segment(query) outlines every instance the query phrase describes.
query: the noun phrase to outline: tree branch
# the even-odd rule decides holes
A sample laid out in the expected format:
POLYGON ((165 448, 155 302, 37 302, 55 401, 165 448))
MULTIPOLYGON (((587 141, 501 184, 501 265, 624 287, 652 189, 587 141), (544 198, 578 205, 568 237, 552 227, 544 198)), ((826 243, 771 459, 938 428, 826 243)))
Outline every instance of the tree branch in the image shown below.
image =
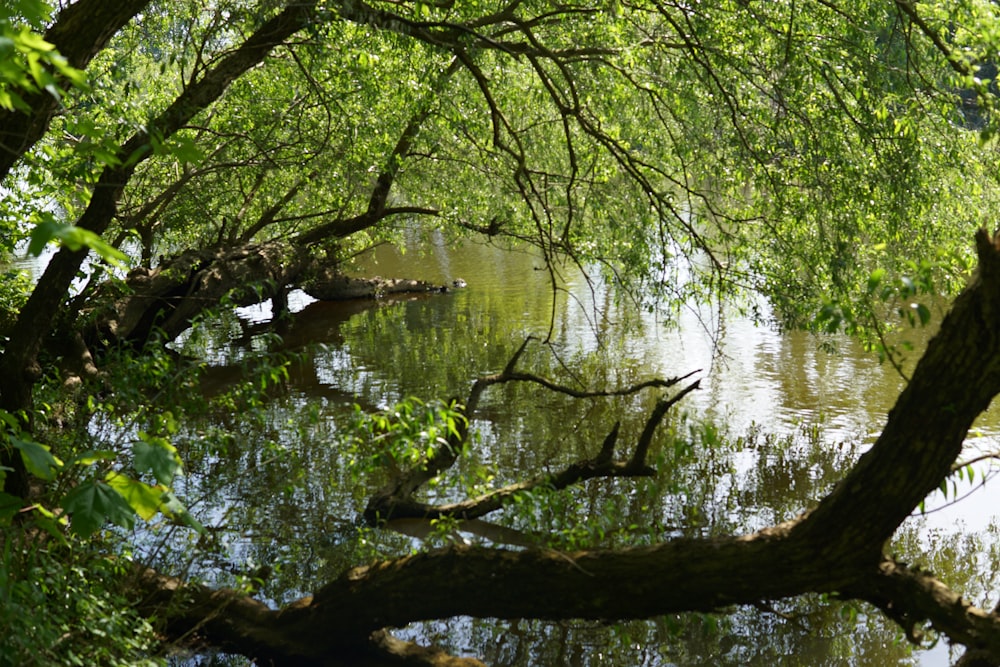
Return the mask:
MULTIPOLYGON (((295 2, 260 27, 250 38, 221 60, 197 82, 187 87, 170 106, 149 124, 149 129, 138 132, 120 147, 115 164, 106 167, 97 181, 87 207, 76 226, 101 234, 115 217, 119 198, 139 163, 150 155, 150 139, 153 132, 161 139, 171 136, 198 113, 213 103, 238 76, 260 63, 271 50, 305 25, 315 3, 311 2, 295 2)), ((20 312, 0 361, 0 372, 7 380, 0 396, 0 407, 14 413, 26 410, 30 405, 34 376, 28 371, 79 269, 88 253, 85 249, 76 251, 63 248, 52 259, 20 312)))
POLYGON ((850 597, 867 601, 876 606, 903 628, 911 642, 919 644, 921 640, 918 626, 928 620, 934 629, 971 650, 984 650, 993 657, 1000 656, 1000 616, 995 612, 989 612, 973 605, 928 572, 909 567, 905 564, 891 559, 884 559, 874 573, 858 584, 841 592, 850 597))
MULTIPOLYGON (((423 464, 404 472, 369 498, 362 517, 368 524, 375 525, 391 519, 452 517, 464 519, 477 518, 502 508, 504 504, 518 494, 538 488, 564 489, 589 479, 604 477, 632 477, 653 475, 656 471, 646 464, 647 453, 655 430, 671 406, 700 385, 697 380, 670 399, 659 401, 649 418, 630 459, 626 461, 613 461, 613 452, 618 436, 619 423, 615 424, 595 457, 574 463, 559 473, 546 474, 492 491, 481 496, 450 504, 428 504, 415 499, 414 495, 421 486, 454 464, 466 444, 468 433, 468 423, 433 450, 423 464)), ((517 372, 515 366, 534 337, 529 336, 512 356, 502 372, 477 379, 470 390, 463 412, 468 420, 473 417, 481 396, 487 387, 508 382, 528 382, 538 384, 552 391, 582 398, 632 395, 644 389, 670 387, 693 374, 667 380, 656 379, 613 390, 587 391, 563 386, 536 375, 517 372)))

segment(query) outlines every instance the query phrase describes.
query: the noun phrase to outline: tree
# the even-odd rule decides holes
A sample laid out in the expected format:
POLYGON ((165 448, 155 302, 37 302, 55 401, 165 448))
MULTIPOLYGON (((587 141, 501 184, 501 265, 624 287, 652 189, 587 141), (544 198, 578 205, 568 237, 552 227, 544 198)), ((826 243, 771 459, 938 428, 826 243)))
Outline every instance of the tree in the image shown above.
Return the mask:
MULTIPOLYGON (((81 382, 100 382, 97 366, 112 366, 123 348, 142 360, 190 327, 208 309, 272 299, 280 308, 293 285, 330 297, 342 282, 338 263, 365 246, 393 238, 413 218, 430 218, 451 229, 531 243, 541 250, 556 290, 562 260, 615 277, 643 303, 669 311, 690 302, 764 295, 786 325, 854 332, 895 363, 898 351, 886 343, 887 311, 920 292, 954 291, 968 262, 961 249, 970 231, 952 221, 993 201, 992 94, 976 67, 995 58, 993 5, 782 3, 617 3, 612 5, 307 2, 136 2, 97 12, 88 0, 68 4, 50 21, 37 3, 24 0, 1 23, 13 51, 3 81, 7 245, 60 243, 44 273, 26 293, 8 279, 10 324, 0 360, 0 403, 5 419, 3 517, 22 539, 67 540, 57 506, 73 517, 68 529, 86 539, 108 521, 126 526, 159 512, 202 531, 169 488, 182 462, 168 439, 146 429, 132 451, 132 464, 156 483, 125 474, 117 451, 52 452, 40 443, 34 396, 56 370, 81 382), (974 120, 960 103, 962 90, 977 95, 974 120), (84 264, 92 249, 110 265, 84 264), (41 28, 64 59, 30 29, 41 28), (82 270, 88 281, 77 293, 73 285, 82 270)), ((236 590, 214 590, 145 568, 135 572, 147 592, 138 610, 162 618, 173 638, 197 630, 209 644, 257 658, 322 664, 334 656, 403 654, 430 663, 449 658, 393 639, 383 628, 410 621, 463 614, 507 618, 636 618, 821 592, 872 603, 911 634, 925 621, 953 640, 1000 661, 999 617, 965 603, 943 583, 882 553, 885 543, 924 497, 951 475, 970 424, 999 391, 996 359, 1000 239, 982 230, 976 237, 977 278, 959 296, 890 415, 881 437, 826 498, 790 522, 744 536, 673 540, 652 546, 558 554, 540 548, 517 552, 455 547, 350 570, 309 596, 276 611, 236 590)), ((648 456, 658 425, 696 382, 657 402, 636 442, 622 446, 615 426, 591 457, 558 473, 444 507, 420 501, 415 494, 461 455, 482 392, 499 383, 528 382, 578 396, 674 387, 684 378, 581 392, 518 368, 524 347, 499 374, 478 379, 468 396, 440 411, 444 434, 370 497, 368 521, 407 515, 465 518, 496 510, 528 488, 569 486, 591 477, 655 475, 648 456)), ((141 416, 169 435, 169 403, 141 416)), ((925 324, 930 311, 920 306, 898 311, 925 324)))

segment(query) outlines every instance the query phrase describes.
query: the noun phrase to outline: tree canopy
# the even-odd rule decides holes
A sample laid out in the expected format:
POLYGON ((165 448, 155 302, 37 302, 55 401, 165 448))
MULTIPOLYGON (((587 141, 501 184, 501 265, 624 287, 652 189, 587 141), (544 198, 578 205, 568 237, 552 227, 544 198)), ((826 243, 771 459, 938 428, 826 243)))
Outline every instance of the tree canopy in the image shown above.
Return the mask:
MULTIPOLYGON (((145 591, 139 603, 113 590, 109 623, 151 622, 171 642, 189 636, 247 657, 323 664, 355 651, 372 659, 404 654, 432 665, 449 657, 395 639, 384 629, 411 621, 465 615, 506 618, 643 618, 678 611, 705 611, 810 593, 833 594, 874 604, 911 635, 925 622, 954 641, 1000 661, 1000 617, 967 604, 943 583, 882 553, 903 520, 951 474, 970 425, 996 395, 1000 242, 991 232, 997 199, 995 74, 1000 22, 993 2, 782 0, 555 2, 140 0, 15 1, 0 11, 0 226, 3 251, 46 255, 45 271, 32 280, 11 269, 0 283, 0 400, 4 573, 22 577, 52 544, 62 550, 50 564, 84 562, 94 573, 128 571, 145 591), (185 463, 172 440, 190 398, 167 369, 190 369, 189 360, 162 350, 210 314, 270 299, 278 320, 294 287, 322 299, 392 290, 434 290, 424 283, 348 282, 343 264, 368 247, 396 240, 415 226, 536 248, 556 291, 568 266, 616 283, 635 305, 670 318, 693 304, 735 308, 775 327, 850 333, 904 373, 892 329, 931 322, 930 299, 960 295, 912 374, 877 442, 826 497, 791 521, 752 534, 580 550, 564 558, 544 549, 508 550, 455 547, 354 568, 293 603, 275 610, 245 591, 211 588, 149 563, 132 568, 99 552, 127 553, 130 541, 105 529, 165 517, 208 539, 174 484, 185 463), (94 438, 103 419, 136 430, 127 449, 94 438), (513 580, 536 594, 516 593, 513 580)), ((523 367, 524 347, 472 383, 469 393, 427 409, 437 439, 375 415, 352 426, 371 442, 392 433, 399 448, 383 485, 365 488, 369 523, 402 516, 468 520, 498 510, 533 488, 564 489, 589 479, 655 476, 656 433, 674 405, 698 385, 689 373, 614 387, 572 388, 523 367), (482 394, 509 383, 527 383, 579 398, 660 391, 636 436, 611 428, 588 458, 559 471, 444 505, 420 494, 470 449, 482 394)), ((66 575, 67 587, 98 600, 102 587, 66 575)), ((8 588, 27 607, 31 591, 8 588)), ((149 646, 121 646, 148 656, 149 646)))

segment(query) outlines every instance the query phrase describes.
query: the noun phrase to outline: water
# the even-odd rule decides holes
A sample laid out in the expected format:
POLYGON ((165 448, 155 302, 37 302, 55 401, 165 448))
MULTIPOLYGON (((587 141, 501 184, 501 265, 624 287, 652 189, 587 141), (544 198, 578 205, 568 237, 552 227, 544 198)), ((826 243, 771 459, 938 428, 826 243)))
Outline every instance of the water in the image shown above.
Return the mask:
MULTIPOLYGON (((380 302, 316 303, 299 293, 290 301, 296 315, 277 340, 253 334, 252 327, 269 321, 267 305, 239 310, 243 325, 228 320, 227 336, 202 343, 201 353, 216 363, 203 385, 210 396, 236 384, 254 350, 278 350, 295 355, 283 393, 245 414, 199 425, 190 435, 188 493, 205 520, 222 527, 216 547, 199 565, 225 582, 224 571, 265 562, 284 565, 263 592, 277 603, 288 601, 339 573, 346 566, 415 549, 427 535, 419 524, 402 532, 365 530, 355 520, 378 479, 355 476, 348 465, 351 455, 336 444, 356 402, 366 410, 387 408, 406 397, 464 397, 474 377, 501 370, 528 334, 549 343, 533 342, 519 367, 581 388, 619 385, 699 371, 702 388, 686 397, 657 440, 667 468, 656 483, 591 483, 567 494, 565 512, 530 516, 502 512, 487 519, 517 533, 497 533, 484 528, 437 537, 467 541, 516 541, 538 532, 556 533, 564 540, 577 539, 582 526, 571 517, 606 517, 609 526, 658 526, 662 535, 745 532, 796 515, 822 496, 874 439, 904 380, 850 340, 776 331, 728 314, 722 331, 705 329, 706 313, 685 311, 677 322, 663 322, 620 299, 598 279, 588 282, 580 271, 564 266, 562 288, 554 292, 538 257, 472 242, 451 249, 438 238, 428 251, 401 253, 383 246, 353 267, 360 274, 413 278, 446 284, 463 277, 469 288, 445 294, 404 297, 380 302), (239 438, 207 455, 197 438, 214 429, 239 438), (820 350, 820 343, 836 344, 836 355, 820 350)), ((947 646, 911 653, 894 627, 867 607, 858 612, 806 598, 774 604, 774 610, 740 609, 725 618, 688 615, 610 628, 592 623, 495 622, 460 619, 414 625, 398 633, 497 665, 890 664, 949 665, 947 646)), ((655 396, 577 402, 527 385, 491 388, 475 423, 480 439, 459 474, 490 473, 496 486, 594 454, 614 419, 623 419, 622 442, 637 436, 655 396)), ((912 561, 926 563, 974 601, 985 602, 995 559, 969 556, 996 546, 997 490, 987 487, 954 504, 939 495, 928 500, 928 514, 907 521, 893 547, 912 561)), ((987 414, 970 440, 970 452, 996 448, 998 418, 987 414)), ((461 476, 449 475, 430 497, 445 501, 463 496, 461 476)), ((977 466, 977 481, 992 473, 991 463, 977 466)), ((920 347, 927 333, 907 332, 920 347)), ((958 484, 960 496, 976 487, 958 484)))

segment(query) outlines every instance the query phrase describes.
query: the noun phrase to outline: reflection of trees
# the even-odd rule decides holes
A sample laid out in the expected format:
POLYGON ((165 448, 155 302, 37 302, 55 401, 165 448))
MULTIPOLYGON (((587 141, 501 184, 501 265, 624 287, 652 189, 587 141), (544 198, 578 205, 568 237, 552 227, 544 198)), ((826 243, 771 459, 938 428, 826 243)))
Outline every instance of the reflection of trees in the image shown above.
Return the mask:
MULTIPOLYGON (((668 472, 638 486, 592 481, 552 503, 545 499, 529 525, 516 510, 506 510, 506 523, 541 530, 574 536, 568 517, 613 517, 612 525, 644 527, 629 535, 610 534, 597 544, 651 543, 683 533, 690 536, 723 535, 748 531, 785 519, 827 492, 857 452, 851 447, 824 447, 815 430, 804 429, 799 435, 779 438, 753 431, 735 435, 675 418, 665 425, 658 439, 656 467, 668 472), (545 514, 546 502, 557 509, 545 514)), ((300 410, 304 405, 288 397, 244 444, 261 439, 255 458, 230 461, 212 473, 243 505, 228 516, 230 530, 245 533, 236 553, 255 562, 285 561, 290 565, 265 588, 277 596, 313 588, 365 554, 386 556, 407 554, 413 543, 384 533, 361 533, 352 519, 368 491, 349 476, 334 446, 333 414, 317 415, 316 429, 284 433, 283 411, 300 410), (285 452, 260 468, 269 440, 283 444, 285 452), (234 472, 242 468, 261 472, 252 483, 234 472), (275 501, 274 490, 287 487, 294 487, 275 501), (377 543, 377 551, 366 551, 361 541, 377 543), (302 475, 303 468, 322 474, 302 475)), ((778 656, 799 655, 804 664, 837 664, 844 654, 866 655, 894 636, 892 630, 863 623, 847 639, 838 609, 810 598, 802 602, 775 604, 775 610, 736 609, 731 618, 709 622, 699 616, 652 623, 629 623, 614 631, 593 623, 518 623, 502 635, 490 634, 485 625, 473 621, 471 626, 484 628, 476 655, 499 658, 496 664, 531 664, 531 660, 586 660, 589 651, 620 652, 621 660, 675 660, 683 664, 764 664, 778 656), (619 636, 627 636, 647 647, 637 652, 619 636), (704 629, 713 622, 723 626, 712 633, 704 629), (490 645, 507 647, 492 654, 490 645), (652 653, 647 646, 665 647, 652 653)), ((565 436, 573 400, 549 397, 537 387, 501 387, 484 424, 492 433, 481 454, 500 470, 556 469, 581 455, 565 436), (506 433, 514 433, 516 442, 549 443, 541 447, 504 447, 506 433)), ((464 364, 460 329, 443 330, 440 317, 419 313, 447 302, 426 300, 418 308, 407 304, 367 311, 350 320, 344 346, 367 367, 375 363, 384 344, 408 330, 417 343, 419 326, 437 329, 437 343, 452 335, 446 354, 429 359, 434 368, 420 376, 420 364, 399 368, 408 355, 396 349, 384 359, 394 373, 418 373, 414 387, 441 382, 464 364)), ((655 405, 652 398, 595 399, 572 425, 573 443, 601 442, 607 422, 615 415, 632 414, 637 417, 621 428, 633 438, 641 429, 641 416, 655 405)), ((355 385, 372 396, 385 391, 385 384, 355 385)), ((967 576, 935 567, 959 585, 967 576)), ((432 354, 436 346, 422 347, 418 343, 412 355, 432 354)), ((509 343, 507 330, 498 329, 498 348, 509 343)), ((445 496, 462 492, 458 485, 444 489, 445 496)), ((458 631, 454 625, 437 623, 434 627, 458 631)), ((905 561, 914 549, 899 550, 905 561)))
POLYGON ((413 625, 402 633, 418 643, 446 646, 453 655, 467 653, 471 642, 477 656, 493 667, 575 666, 582 665, 639 665, 653 667, 663 665, 715 665, 735 667, 769 667, 777 665, 808 667, 840 667, 845 664, 895 664, 905 662, 910 655, 909 647, 898 641, 898 631, 877 617, 854 617, 851 608, 807 599, 770 609, 745 608, 732 610, 725 616, 688 615, 663 617, 658 620, 610 625, 596 622, 570 621, 555 623, 525 620, 495 623, 464 619, 413 625))
MULTIPOLYGON (((428 554, 418 559, 400 558, 385 567, 420 567, 419 563, 451 558, 448 569, 463 565, 481 573, 491 569, 475 569, 478 558, 489 568, 516 567, 515 582, 528 577, 533 583, 522 591, 530 599, 535 586, 544 587, 552 582, 532 577, 536 569, 561 568, 556 576, 570 577, 575 568, 589 577, 601 565, 602 553, 590 551, 561 552, 588 544, 558 539, 579 540, 563 517, 584 516, 591 527, 610 516, 620 526, 639 525, 638 542, 656 544, 655 549, 694 549, 694 557, 678 551, 677 568, 717 557, 720 550, 742 552, 741 539, 718 537, 755 529, 783 520, 816 496, 837 497, 838 490, 828 491, 852 450, 821 447, 816 433, 808 430, 798 437, 774 438, 752 432, 735 439, 702 424, 695 430, 681 420, 674 420, 658 442, 656 465, 664 472, 652 483, 630 490, 622 486, 593 481, 570 492, 545 499, 538 505, 505 510, 515 527, 530 518, 538 522, 530 528, 556 531, 555 551, 517 551, 507 555, 472 549, 456 549, 428 554), (674 539, 673 526, 685 526, 683 533, 695 539, 674 539), (754 508, 767 507, 772 514, 753 514, 754 508), (517 564, 522 556, 531 562, 522 570, 517 564), (644 529, 656 528, 643 536, 644 529)), ((708 658, 722 664, 763 664, 789 652, 817 664, 836 664, 847 650, 859 656, 883 643, 884 628, 866 629, 850 644, 843 641, 843 627, 828 632, 838 621, 839 607, 809 596, 796 601, 760 604, 756 611, 742 611, 721 600, 712 606, 728 610, 732 617, 714 621, 722 628, 701 636, 690 618, 677 621, 669 637, 649 637, 652 628, 663 632, 663 623, 627 624, 619 633, 637 632, 641 642, 659 641, 670 660, 675 653, 694 663, 708 658), (761 636, 769 636, 766 646, 759 646, 761 636), (769 639, 781 627, 780 639, 769 639)), ((525 640, 521 653, 497 659, 521 660, 520 655, 542 660, 564 660, 562 649, 586 653, 587 633, 600 624, 567 622, 554 624, 516 624, 510 627, 515 634, 530 626, 542 640, 525 640)), ((286 502, 271 503, 273 514, 266 516, 252 515, 246 520, 276 524, 292 521, 297 507, 322 508, 337 497, 323 495, 325 490, 351 488, 351 480, 341 474, 321 489, 305 478, 300 489, 294 485, 286 502)), ((308 445, 261 476, 269 488, 283 488, 307 462, 337 469, 337 459, 316 457, 317 447, 324 439, 301 431, 287 442, 299 441, 308 445)), ((752 537, 749 552, 726 562, 726 568, 751 567, 737 585, 753 587, 761 584, 754 576, 775 576, 765 565, 753 564, 762 554, 754 550, 752 537)), ((343 595, 344 578, 327 585, 318 595, 319 605, 343 595)), ((919 577, 926 576, 901 564, 907 557, 904 551, 892 563, 905 578, 911 571, 919 577)), ((777 530, 776 545, 787 538, 780 527, 768 528, 755 539, 766 541, 777 530)), ((622 535, 610 532, 591 543, 619 546, 622 535)), ((345 531, 337 549, 343 557, 354 553, 345 531)), ((558 591, 561 606, 576 598, 572 587, 558 591)), ((522 604, 514 600, 497 601, 504 596, 495 588, 487 604, 522 604)), ((301 574, 323 576, 313 557, 301 574)), ((612 632, 601 640, 601 647, 611 651, 618 636, 612 632)), ((266 545, 257 555, 271 560, 281 553, 266 545)), ((669 573, 659 568, 646 584, 652 586, 669 573)), ((529 392, 523 397, 526 405, 537 406, 537 396, 529 392)), ((356 487, 349 501, 356 504, 366 491, 356 487)), ((809 567, 794 563, 781 567, 783 573, 809 567)), ((949 570, 949 579, 962 584, 963 573, 949 570)), ((946 561, 957 553, 953 550, 937 548, 946 561)), ((603 418, 615 412, 610 405, 598 411, 603 418)), ((428 464, 426 480, 441 471, 428 464)), ((632 611, 621 607, 611 615, 628 615, 632 611)), ((656 568, 656 559, 643 560, 644 566, 656 568)), ((775 557, 781 553, 778 546, 762 545, 756 548, 774 548, 775 557)), ((406 541, 395 541, 397 549, 407 550, 406 541)), ((587 577, 575 585, 589 586, 592 580, 587 577)), ((641 598, 642 587, 632 589, 637 600, 641 598)), ((560 452, 561 457, 572 458, 571 452, 560 452)), ((504 371, 514 374, 513 362, 504 371)), ((800 519, 790 525, 809 525, 800 519)), ((292 528, 287 541, 297 536, 292 528)), ((619 650, 624 651, 632 644, 622 644, 619 650)), ((848 594, 863 598, 858 590, 848 594)), ((602 433, 595 424, 593 435, 602 433)), ((515 424, 525 418, 516 414, 515 424)), ((849 561, 837 563, 850 568, 849 561)), ((253 467, 244 461, 239 467, 253 467)))

